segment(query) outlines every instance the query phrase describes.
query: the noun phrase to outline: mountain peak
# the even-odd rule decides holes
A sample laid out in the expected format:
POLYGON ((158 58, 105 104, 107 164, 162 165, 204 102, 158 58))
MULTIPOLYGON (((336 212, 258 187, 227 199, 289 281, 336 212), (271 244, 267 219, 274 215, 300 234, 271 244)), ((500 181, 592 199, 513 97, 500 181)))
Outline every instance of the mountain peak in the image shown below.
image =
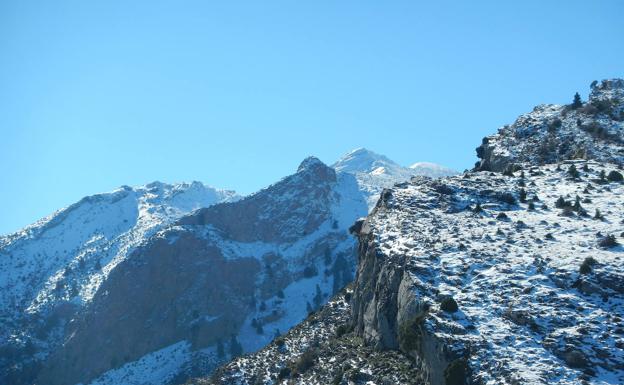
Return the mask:
POLYGON ((365 148, 360 147, 349 152, 342 157, 335 163, 331 166, 337 171, 346 172, 371 172, 382 167, 386 169, 400 167, 399 165, 385 156, 376 153, 365 148))
POLYGON ((296 172, 300 172, 311 169, 321 166, 323 167, 327 167, 322 161, 317 158, 313 156, 308 156, 310 157, 305 158, 300 164, 296 172))

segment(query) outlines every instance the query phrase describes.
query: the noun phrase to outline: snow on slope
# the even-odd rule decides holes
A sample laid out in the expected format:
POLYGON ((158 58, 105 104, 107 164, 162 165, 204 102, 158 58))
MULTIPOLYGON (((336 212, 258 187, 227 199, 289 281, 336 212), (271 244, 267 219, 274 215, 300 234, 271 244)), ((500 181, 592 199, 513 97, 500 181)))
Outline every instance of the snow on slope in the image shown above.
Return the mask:
POLYGON ((458 174, 457 172, 442 166, 432 163, 424 162, 416 163, 409 167, 404 167, 396 163, 385 156, 363 148, 358 148, 349 152, 332 165, 335 171, 349 173, 355 175, 362 192, 366 197, 369 206, 369 210, 373 208, 382 190, 393 186, 394 184, 407 181, 414 176, 426 176, 434 178, 458 174))
MULTIPOLYGON (((90 300, 101 283, 115 266, 127 256, 134 248, 159 229, 193 210, 219 202, 239 199, 235 192, 215 189, 197 182, 169 185, 157 181, 144 186, 133 188, 126 186, 112 192, 87 197, 74 204, 55 213, 18 232, 0 238, 0 318, 13 327, 18 319, 29 314, 39 314, 65 303, 81 306, 90 300)), ((2 340, 7 341, 12 331, 10 326, 2 329, 2 340)))
POLYGON ((449 176, 457 175, 459 173, 452 169, 434 163, 428 162, 419 162, 412 164, 409 168, 414 171, 415 175, 420 176, 427 176, 433 178, 439 178, 449 176))
POLYGON ((539 167, 528 167, 512 176, 482 172, 434 181, 424 179, 395 186, 385 194, 360 230, 361 250, 368 251, 361 257, 354 292, 354 320, 358 333, 374 346, 400 348, 413 356, 432 383, 438 383, 448 371, 456 370, 471 384, 624 384, 624 305, 623 222, 624 188, 614 175, 611 181, 601 177, 601 170, 608 174, 619 169, 616 165, 590 161, 576 163, 580 178, 573 180, 568 170, 572 162, 539 167), (382 273, 370 274, 373 266, 382 273))
POLYGON ((624 79, 611 79, 592 83, 589 100, 576 106, 548 104, 538 105, 531 112, 521 115, 513 124, 504 126, 495 134, 483 138, 483 142, 476 150, 480 160, 475 166, 476 170, 501 172, 517 163, 546 164, 569 159, 592 159, 624 165, 624 79))

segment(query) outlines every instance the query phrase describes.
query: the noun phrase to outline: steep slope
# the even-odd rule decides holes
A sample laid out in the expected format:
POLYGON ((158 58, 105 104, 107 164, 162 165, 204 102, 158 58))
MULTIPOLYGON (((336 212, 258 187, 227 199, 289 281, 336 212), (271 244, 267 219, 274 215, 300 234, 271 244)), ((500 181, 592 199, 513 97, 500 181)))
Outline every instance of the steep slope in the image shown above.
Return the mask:
POLYGON ((624 164, 624 79, 612 79, 592 83, 589 99, 586 103, 563 105, 546 104, 535 107, 532 112, 522 115, 511 125, 500 128, 498 133, 484 138, 481 146, 477 148, 477 156, 481 159, 475 166, 475 170, 489 170, 501 172, 519 163, 546 164, 568 159, 592 159, 619 164, 624 164))
POLYGON ((144 186, 133 188, 125 186, 113 192, 88 197, 43 219, 19 232, 0 238, 0 319, 3 326, 0 330, 0 380, 5 379, 10 383, 18 383, 31 377, 41 359, 60 342, 64 323, 92 299, 94 294, 107 277, 130 252, 158 230, 196 209, 220 202, 239 199, 235 193, 208 187, 198 182, 171 185, 155 182, 144 186))
POLYGON ((448 168, 431 163, 426 162, 416 163, 408 168, 401 166, 383 155, 378 154, 364 148, 358 148, 348 153, 331 166, 337 171, 348 173, 355 175, 362 192, 367 198, 369 209, 373 208, 382 190, 391 187, 395 184, 409 180, 412 176, 426 176, 434 178, 444 176, 454 175, 458 173, 448 168))
POLYGON ((579 174, 569 169, 569 164, 528 168, 512 177, 479 172, 437 181, 423 180, 402 184, 384 192, 377 207, 358 230, 360 259, 352 304, 355 330, 368 344, 380 348, 400 349, 412 357, 421 370, 421 379, 430 384, 576 384, 586 382, 596 384, 618 384, 624 381, 624 322, 620 316, 624 310, 624 273, 621 246, 623 187, 620 181, 611 182, 601 177, 603 171, 616 177, 617 165, 591 162, 575 164, 579 174))
POLYGON ((330 295, 353 278, 355 240, 345 231, 354 221, 368 212, 354 176, 347 173, 337 173, 313 157, 303 161, 296 173, 259 192, 234 203, 224 203, 199 210, 156 234, 122 261, 99 288, 85 312, 69 325, 63 346, 48 362, 39 379, 40 384, 74 384, 78 382, 111 383, 142 383, 144 375, 134 376, 134 369, 153 363, 160 367, 164 362, 152 358, 159 350, 177 358, 177 362, 166 362, 173 369, 154 383, 174 382, 194 371, 209 372, 215 364, 242 351, 255 351, 271 341, 277 333, 288 329, 305 318, 309 311, 325 303, 330 295), (220 346, 225 346, 226 354, 220 354, 220 346))
POLYGON ((352 291, 343 291, 317 312, 310 315, 306 320, 283 336, 278 338, 268 346, 255 354, 237 358, 220 369, 210 378, 200 378, 189 381, 187 385, 202 385, 213 384, 217 385, 290 384, 400 384, 420 384, 417 380, 417 370, 409 359, 401 353, 389 350, 383 351, 376 351, 362 343, 362 339, 351 332, 349 325, 351 310, 348 300, 352 291))
POLYGON ((343 303, 342 296, 258 353, 238 358, 217 371, 213 378, 194 379, 191 384, 421 384, 444 385, 481 384, 621 384, 624 380, 624 277, 622 225, 623 183, 602 178, 602 172, 616 180, 617 166, 590 161, 526 168, 514 176, 477 172, 440 180, 416 179, 385 191, 372 214, 352 228, 359 238, 359 265, 350 304, 343 303), (580 173, 567 172, 573 163, 580 173), (352 314, 344 315, 350 306, 352 314))

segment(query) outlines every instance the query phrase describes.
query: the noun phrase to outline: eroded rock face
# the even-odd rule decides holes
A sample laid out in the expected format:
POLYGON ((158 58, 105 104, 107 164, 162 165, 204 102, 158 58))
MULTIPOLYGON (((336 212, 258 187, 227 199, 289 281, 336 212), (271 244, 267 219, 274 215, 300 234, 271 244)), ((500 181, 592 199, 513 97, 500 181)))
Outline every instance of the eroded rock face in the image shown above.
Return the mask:
POLYGON ((585 380, 598 383, 606 378, 624 382, 624 323, 619 315, 623 311, 624 297, 619 282, 624 282, 620 230, 623 185, 619 182, 610 182, 600 177, 619 166, 590 161, 526 168, 510 176, 481 172, 440 180, 417 179, 385 191, 373 213, 359 226, 354 227, 359 239, 359 261, 352 302, 354 331, 369 344, 379 349, 399 349, 412 357, 424 383, 436 385, 477 384, 577 384, 585 380), (573 178, 568 170, 573 163, 579 174, 573 178), (615 233, 615 243, 602 241, 615 233), (610 213, 601 218, 596 213, 610 213))
POLYGON ((539 105, 531 112, 520 116, 513 124, 500 128, 498 133, 484 138, 482 144, 476 149, 479 160, 475 166, 475 170, 502 172, 523 163, 536 165, 553 163, 569 159, 591 159, 619 164, 624 164, 624 79, 611 79, 592 83, 588 101, 579 106, 569 105, 539 105))

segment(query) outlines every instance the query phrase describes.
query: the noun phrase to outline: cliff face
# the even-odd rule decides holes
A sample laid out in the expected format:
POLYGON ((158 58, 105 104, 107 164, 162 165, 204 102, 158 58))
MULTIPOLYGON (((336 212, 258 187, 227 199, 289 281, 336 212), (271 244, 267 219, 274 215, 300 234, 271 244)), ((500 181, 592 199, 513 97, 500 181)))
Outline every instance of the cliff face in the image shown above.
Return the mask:
POLYGON ((566 105, 547 104, 536 106, 532 112, 522 115, 512 124, 499 129, 498 133, 484 138, 482 144, 476 149, 479 160, 475 166, 475 170, 501 172, 520 164, 525 163, 534 165, 547 164, 569 159, 591 159, 619 164, 624 164, 624 79, 613 79, 592 83, 588 102, 566 105))
POLYGON ((398 185, 384 192, 374 211, 358 229, 360 257, 352 302, 354 331, 370 345, 383 349, 399 349, 413 358, 424 382, 434 385, 477 384, 543 384, 614 383, 624 381, 624 322, 619 315, 624 309, 624 273, 621 254, 622 184, 602 178, 601 173, 617 172, 617 165, 591 162, 575 164, 579 175, 568 171, 571 164, 532 167, 508 176, 477 172, 438 181, 420 180, 398 185))

